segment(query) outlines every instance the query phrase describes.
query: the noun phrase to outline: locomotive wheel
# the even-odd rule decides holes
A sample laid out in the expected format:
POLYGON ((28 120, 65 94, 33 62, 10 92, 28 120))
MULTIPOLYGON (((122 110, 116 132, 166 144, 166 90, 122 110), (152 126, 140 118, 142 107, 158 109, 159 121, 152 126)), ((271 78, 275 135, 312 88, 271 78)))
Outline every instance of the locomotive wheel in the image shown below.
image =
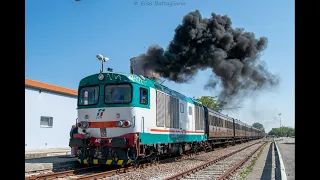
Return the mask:
POLYGON ((197 153, 199 149, 198 145, 194 145, 193 148, 193 152, 196 153, 197 153))
POLYGON ((211 150, 214 150, 215 148, 215 144, 213 142, 211 145, 211 150))
POLYGON ((179 146, 177 153, 177 155, 181 156, 182 154, 183 156, 183 150, 181 146, 179 146))
POLYGON ((150 159, 151 162, 154 163, 158 161, 159 159, 159 157, 155 155, 156 156, 152 156, 150 159))
POLYGON ((138 156, 137 149, 135 148, 128 148, 127 151, 127 158, 134 162, 135 161, 137 160, 138 156))

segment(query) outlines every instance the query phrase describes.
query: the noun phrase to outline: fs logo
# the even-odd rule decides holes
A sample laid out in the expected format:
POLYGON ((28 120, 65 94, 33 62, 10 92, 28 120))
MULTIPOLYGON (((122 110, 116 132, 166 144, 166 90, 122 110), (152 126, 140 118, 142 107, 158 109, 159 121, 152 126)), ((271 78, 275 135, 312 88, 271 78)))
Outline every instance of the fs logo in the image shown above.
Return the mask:
POLYGON ((104 113, 105 109, 99 109, 97 113, 96 119, 101 119, 103 115, 103 111, 104 113))

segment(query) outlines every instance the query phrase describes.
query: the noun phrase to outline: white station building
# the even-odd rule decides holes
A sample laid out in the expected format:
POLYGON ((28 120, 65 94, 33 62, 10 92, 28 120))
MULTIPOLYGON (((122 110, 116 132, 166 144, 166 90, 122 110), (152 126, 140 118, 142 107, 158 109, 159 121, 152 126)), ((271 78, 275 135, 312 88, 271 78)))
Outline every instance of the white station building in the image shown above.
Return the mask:
POLYGON ((25 150, 33 150, 55 148, 69 148, 70 131, 72 126, 76 124, 77 112, 76 110, 77 106, 77 90, 74 90, 44 83, 28 79, 25 79, 25 150))

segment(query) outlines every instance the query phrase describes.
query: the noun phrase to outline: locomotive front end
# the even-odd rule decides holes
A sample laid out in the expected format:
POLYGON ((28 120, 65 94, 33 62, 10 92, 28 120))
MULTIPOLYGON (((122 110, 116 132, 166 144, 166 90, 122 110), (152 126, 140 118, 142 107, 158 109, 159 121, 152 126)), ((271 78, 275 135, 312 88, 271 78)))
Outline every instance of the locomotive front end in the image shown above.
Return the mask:
POLYGON ((72 138, 70 140, 70 147, 77 147, 78 161, 84 164, 97 164, 120 165, 124 165, 129 164, 135 161, 137 157, 138 137, 135 128, 135 109, 132 105, 133 97, 133 86, 124 76, 113 73, 100 73, 86 78, 81 81, 79 86, 78 105, 78 120, 77 125, 78 129, 78 133, 74 133, 72 138))

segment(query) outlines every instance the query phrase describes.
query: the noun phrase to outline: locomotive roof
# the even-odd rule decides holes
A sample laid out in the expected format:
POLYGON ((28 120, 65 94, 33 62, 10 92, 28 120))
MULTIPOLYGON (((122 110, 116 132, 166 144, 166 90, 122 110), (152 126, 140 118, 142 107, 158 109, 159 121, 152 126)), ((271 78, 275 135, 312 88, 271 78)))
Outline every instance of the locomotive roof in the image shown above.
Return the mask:
POLYGON ((125 83, 125 82, 138 84, 156 89, 169 95, 179 99, 184 100, 192 104, 195 104, 199 106, 202 106, 200 102, 192 98, 186 96, 167 87, 159 83, 158 82, 143 76, 139 75, 117 72, 116 73, 112 72, 108 72, 106 73, 101 73, 105 76, 104 80, 100 81, 98 78, 99 73, 88 76, 82 79, 79 84, 79 87, 83 86, 87 86, 95 84, 105 84, 106 82, 111 83, 125 83))

